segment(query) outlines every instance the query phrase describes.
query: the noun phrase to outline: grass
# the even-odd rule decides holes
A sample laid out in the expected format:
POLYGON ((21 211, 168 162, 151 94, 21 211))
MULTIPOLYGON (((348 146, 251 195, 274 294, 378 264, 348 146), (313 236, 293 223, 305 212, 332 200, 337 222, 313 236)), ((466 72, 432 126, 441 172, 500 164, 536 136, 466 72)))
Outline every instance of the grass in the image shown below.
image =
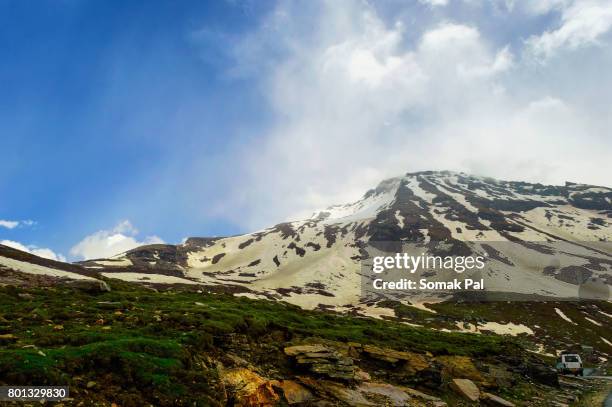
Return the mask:
POLYGON ((76 346, 118 338, 144 337, 188 342, 194 332, 217 337, 233 333, 245 333, 256 337, 275 327, 296 335, 317 336, 333 340, 362 342, 415 351, 427 351, 437 354, 479 355, 497 351, 513 342, 493 336, 479 336, 454 333, 441 333, 428 329, 416 328, 397 323, 366 318, 345 317, 317 311, 305 311, 289 304, 235 297, 223 294, 204 294, 172 291, 157 293, 140 287, 113 281, 113 291, 95 296, 65 289, 39 289, 26 291, 34 297, 27 300, 20 299, 16 289, 0 289, 0 315, 13 324, 0 323, 0 329, 9 330, 23 341, 42 347, 69 345, 76 346))
POLYGON ((109 279, 112 292, 92 295, 66 288, 22 289, 11 287, 0 287, 0 334, 14 335, 0 344, 0 384, 27 384, 70 385, 79 394, 103 400, 118 399, 123 406, 140 405, 145 402, 157 405, 214 405, 222 396, 215 367, 206 357, 221 353, 236 334, 249 337, 268 346, 258 357, 264 360, 273 358, 274 351, 280 354, 286 342, 311 337, 340 341, 354 341, 402 350, 480 357, 517 352, 520 346, 514 341, 496 336, 444 333, 394 322, 307 311, 285 303, 234 297, 230 295, 174 291, 157 292, 136 285, 109 279), (91 381, 97 382, 96 392, 88 392, 85 384, 91 381))
POLYGON ((588 345, 603 353, 612 353, 612 347, 602 339, 609 337, 609 318, 600 313, 612 314, 612 304, 604 301, 592 302, 529 302, 517 301, 513 302, 501 301, 477 302, 472 301, 466 302, 455 301, 443 302, 428 305, 436 314, 392 301, 386 301, 377 304, 394 309, 396 317, 402 320, 431 328, 444 329, 455 329, 457 321, 463 321, 474 324, 489 322, 524 324, 534 330, 534 335, 516 339, 526 346, 535 349, 534 342, 545 346, 546 351, 554 354, 555 350, 565 349, 575 345, 588 345), (572 323, 565 321, 555 312, 555 308, 559 309, 572 320, 572 323), (595 320, 599 325, 593 323, 585 318, 595 320))
POLYGON ((612 313, 612 304, 604 301, 594 302, 507 302, 501 301, 497 302, 475 303, 471 302, 457 303, 440 303, 432 305, 431 308, 444 315, 452 318, 475 322, 482 320, 506 323, 524 324, 531 327, 535 331, 534 339, 537 339, 546 346, 548 351, 554 353, 554 349, 564 349, 568 346, 577 344, 590 346, 604 353, 610 353, 612 349, 602 338, 608 337, 610 331, 607 317, 599 314, 597 310, 601 310, 609 314, 612 313), (555 308, 560 309, 573 323, 566 322, 555 312, 555 308), (600 325, 593 324, 586 319, 587 317, 600 321, 600 325))

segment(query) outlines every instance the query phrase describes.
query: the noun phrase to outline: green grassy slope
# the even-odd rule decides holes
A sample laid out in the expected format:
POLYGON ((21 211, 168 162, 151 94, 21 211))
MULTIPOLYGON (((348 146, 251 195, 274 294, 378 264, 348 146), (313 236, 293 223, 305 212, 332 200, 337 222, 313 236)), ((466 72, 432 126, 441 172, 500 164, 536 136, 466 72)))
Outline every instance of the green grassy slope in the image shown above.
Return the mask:
POLYGON ((285 343, 296 338, 315 337, 338 341, 353 341, 418 352, 430 352, 435 355, 452 354, 478 357, 517 352, 520 348, 515 342, 500 337, 437 332, 429 329, 411 327, 401 323, 307 311, 282 303, 233 297, 229 295, 173 291, 158 292, 111 279, 112 292, 93 295, 66 288, 45 288, 23 289, 8 286, 0 288, 0 384, 27 384, 70 385, 75 396, 101 400, 122 399, 122 405, 138 405, 145 400, 158 405, 186 404, 196 402, 202 405, 214 404, 221 396, 215 369, 209 358, 219 352, 235 334, 245 335, 257 341, 268 342, 270 351, 253 357, 265 361, 281 353, 285 343))

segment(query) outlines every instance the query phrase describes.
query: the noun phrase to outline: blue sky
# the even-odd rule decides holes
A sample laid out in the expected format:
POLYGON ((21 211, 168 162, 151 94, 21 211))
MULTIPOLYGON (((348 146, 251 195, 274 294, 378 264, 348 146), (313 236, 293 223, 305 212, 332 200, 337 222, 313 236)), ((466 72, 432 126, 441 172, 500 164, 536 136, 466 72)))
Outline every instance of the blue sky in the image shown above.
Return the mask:
MULTIPOLYGON (((0 70, 0 135, 4 152, 0 166, 0 219, 36 219, 36 226, 0 231, 4 238, 41 246, 52 246, 66 253, 72 244, 89 231, 104 229, 120 220, 129 218, 146 234, 161 234, 172 242, 199 230, 206 234, 235 233, 240 225, 203 216, 177 197, 171 177, 190 178, 191 163, 195 160, 218 157, 229 142, 240 137, 239 122, 244 121, 255 127, 260 126, 265 114, 257 103, 257 96, 244 81, 225 79, 223 63, 207 60, 207 51, 198 43, 197 32, 204 29, 215 31, 230 25, 236 34, 249 29, 266 10, 252 10, 222 2, 131 2, 53 1, 36 3, 1 1, 0 6, 0 46, 4 55, 0 70)), ((214 190, 215 179, 203 179, 199 188, 214 190)))
POLYGON ((450 169, 503 178, 558 183, 568 180, 610 185, 610 138, 612 54, 609 47, 612 9, 606 1, 545 0, 541 2, 458 0, 285 2, 233 1, 101 1, 73 0, 31 2, 0 0, 0 152, 0 240, 49 256, 62 256, 70 260, 107 254, 145 242, 179 242, 183 237, 236 234, 307 214, 318 207, 354 199, 383 178, 420 169, 450 169))

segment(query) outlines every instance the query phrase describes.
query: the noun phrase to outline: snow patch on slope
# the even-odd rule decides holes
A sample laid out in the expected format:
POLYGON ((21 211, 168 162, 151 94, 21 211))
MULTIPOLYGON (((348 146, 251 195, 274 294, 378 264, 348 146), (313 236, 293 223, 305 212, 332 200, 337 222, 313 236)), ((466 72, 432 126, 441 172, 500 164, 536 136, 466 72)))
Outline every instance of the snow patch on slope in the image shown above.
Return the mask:
POLYGON ((44 275, 61 278, 66 278, 76 280, 95 280, 94 278, 75 273, 39 265, 0 256, 0 269, 2 267, 25 273, 32 274, 44 275))
POLYGON ((576 325, 576 323, 575 323, 568 317, 558 308, 555 307, 554 309, 555 311, 559 316, 560 317, 567 322, 571 323, 572 324, 576 325))

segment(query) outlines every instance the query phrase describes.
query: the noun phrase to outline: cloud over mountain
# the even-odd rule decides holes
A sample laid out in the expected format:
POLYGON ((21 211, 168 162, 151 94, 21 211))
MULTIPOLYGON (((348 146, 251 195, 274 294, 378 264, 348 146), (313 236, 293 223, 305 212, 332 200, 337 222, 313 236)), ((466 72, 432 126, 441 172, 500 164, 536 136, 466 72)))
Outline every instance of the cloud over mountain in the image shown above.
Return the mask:
POLYGON ((97 258, 110 257, 145 244, 165 243, 158 236, 147 236, 141 241, 137 239, 138 231, 128 220, 123 220, 109 230, 101 230, 85 237, 81 241, 71 248, 70 253, 73 256, 82 259, 92 259, 97 258))
POLYGON ((351 200, 375 180, 409 170, 452 169, 501 178, 562 184, 566 179, 605 185, 612 168, 607 156, 611 145, 606 135, 609 113, 601 107, 611 105, 609 73, 599 77, 582 76, 579 69, 594 69, 594 65, 612 66, 612 54, 607 47, 590 47, 607 32, 607 13, 603 4, 554 2, 537 10, 499 6, 492 12, 479 2, 459 3, 477 17, 460 21, 448 7, 435 7, 442 14, 424 19, 423 24, 407 17, 408 8, 393 13, 362 2, 321 2, 307 9, 281 2, 256 31, 249 34, 234 49, 239 72, 255 74, 273 113, 274 121, 257 140, 241 149, 240 177, 232 177, 233 192, 216 208, 222 213, 258 228, 281 215, 292 218, 329 204, 351 200), (547 13, 553 23, 516 33, 505 38, 485 26, 490 18, 526 19, 547 13), (533 53, 546 56, 566 44, 570 52, 558 54, 559 64, 533 64, 533 53), (571 52, 575 47, 590 54, 589 62, 571 52), (589 24, 589 16, 597 16, 594 27, 589 24), (516 41, 523 34, 528 42, 516 41), (569 86, 579 80, 580 86, 569 86), (561 23, 554 23, 556 14, 561 23))

